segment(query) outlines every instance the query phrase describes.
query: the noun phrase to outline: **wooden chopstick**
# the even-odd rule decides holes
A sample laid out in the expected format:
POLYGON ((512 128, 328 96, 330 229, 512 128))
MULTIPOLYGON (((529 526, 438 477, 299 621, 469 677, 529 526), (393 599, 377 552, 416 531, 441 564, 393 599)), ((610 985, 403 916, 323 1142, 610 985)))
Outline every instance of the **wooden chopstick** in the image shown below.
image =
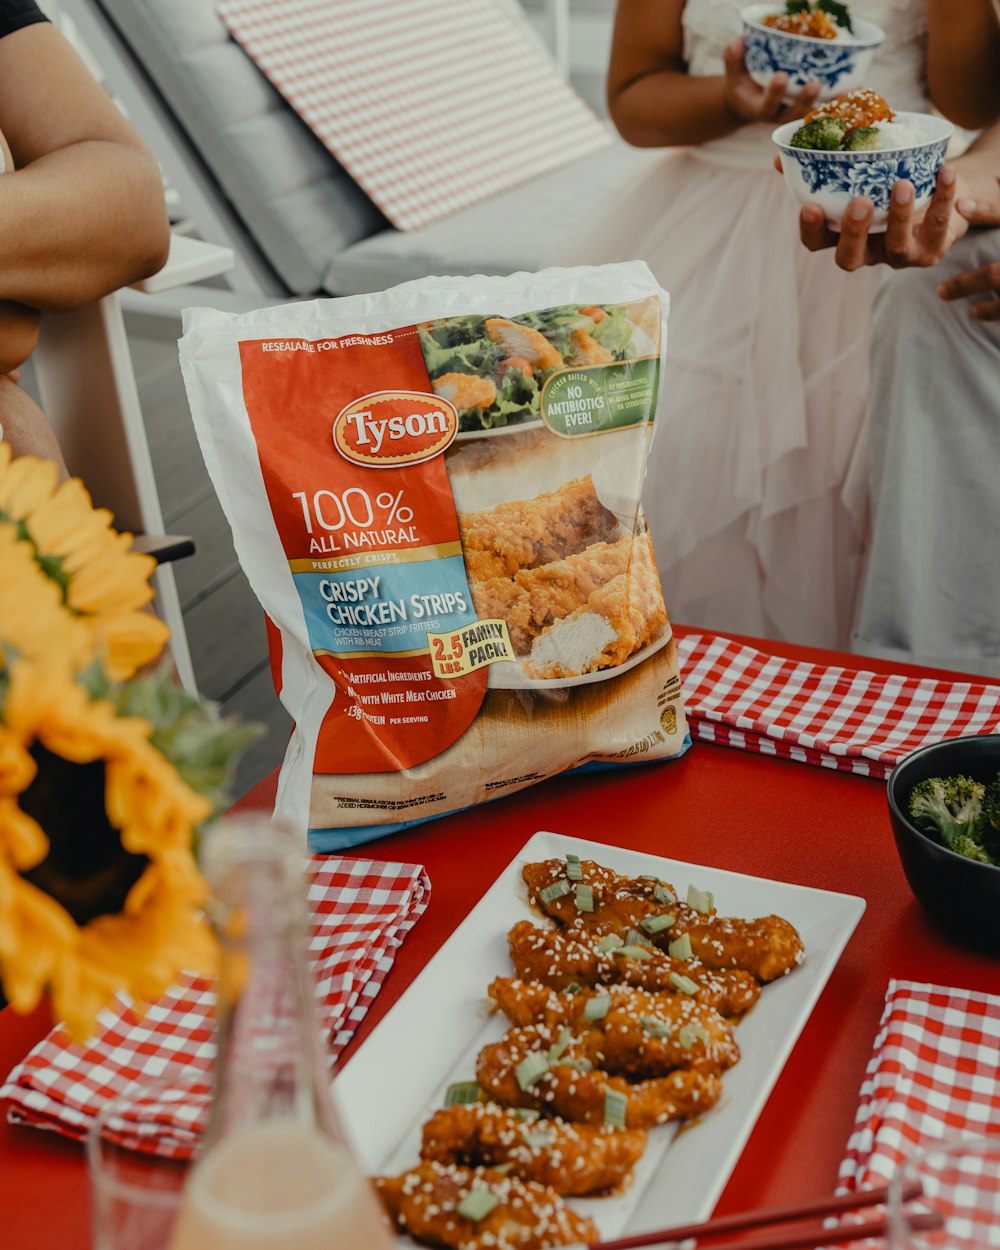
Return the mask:
MULTIPOLYGON (((774 1208, 720 1217, 702 1223, 684 1225, 609 1241, 590 1243, 587 1250, 636 1250, 640 1247, 662 1245, 694 1238, 699 1240, 734 1232, 741 1232, 768 1225, 777 1225, 809 1219, 818 1219, 885 1203, 888 1196, 888 1185, 780 1208, 774 1208)), ((738 1244, 745 1250, 800 1246, 831 1244, 835 1241, 853 1240, 860 1236, 884 1236, 885 1223, 883 1219, 852 1227, 870 1229, 878 1222, 882 1227, 880 1232, 854 1232, 851 1226, 845 1226, 846 1236, 841 1230, 819 1229, 809 1233, 786 1234, 783 1240, 764 1239, 743 1240, 738 1244)), ((919 1181, 913 1181, 903 1189, 903 1201, 911 1201, 922 1193, 919 1181)), ((725 1246, 717 1246, 712 1250, 730 1250, 725 1246)))
MULTIPOLYGON (((807 1250, 811 1248, 832 1246, 861 1239, 885 1237, 889 1231, 889 1222, 884 1216, 852 1224, 822 1225, 813 1228, 774 1235, 767 1233, 755 1238, 737 1240, 716 1245, 712 1250, 807 1250)), ((661 1233, 646 1234, 607 1242, 591 1243, 587 1250, 632 1250, 636 1247, 673 1244, 673 1234, 669 1233, 665 1238, 661 1233)), ((945 1220, 939 1212, 914 1214, 908 1217, 908 1227, 913 1231, 925 1231, 943 1227, 945 1220)))

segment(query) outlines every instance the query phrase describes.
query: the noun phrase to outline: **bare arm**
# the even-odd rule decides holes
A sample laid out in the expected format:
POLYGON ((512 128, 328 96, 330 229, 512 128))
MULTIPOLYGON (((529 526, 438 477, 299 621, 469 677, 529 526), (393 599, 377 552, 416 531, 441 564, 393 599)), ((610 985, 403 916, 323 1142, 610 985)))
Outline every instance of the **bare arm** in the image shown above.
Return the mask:
POLYGON ((16 171, 0 176, 0 300, 16 301, 43 310, 72 308, 156 272, 165 261, 170 239, 160 175, 152 156, 61 35, 47 23, 27 27, 0 39, 0 123, 13 156, 16 171))
POLYGON ((776 124, 802 114, 815 99, 818 88, 807 88, 790 109, 782 104, 788 78, 776 74, 766 92, 754 85, 743 65, 742 45, 737 44, 727 52, 725 76, 690 77, 683 60, 682 15, 685 0, 619 0, 616 12, 607 87, 609 112, 623 139, 638 147, 660 147, 696 144, 723 137, 751 121, 772 119, 776 124))
POLYGON ((951 120, 966 128, 977 129, 990 124, 1000 116, 1000 30, 991 0, 928 0, 928 44, 927 65, 928 85, 933 103, 951 120))

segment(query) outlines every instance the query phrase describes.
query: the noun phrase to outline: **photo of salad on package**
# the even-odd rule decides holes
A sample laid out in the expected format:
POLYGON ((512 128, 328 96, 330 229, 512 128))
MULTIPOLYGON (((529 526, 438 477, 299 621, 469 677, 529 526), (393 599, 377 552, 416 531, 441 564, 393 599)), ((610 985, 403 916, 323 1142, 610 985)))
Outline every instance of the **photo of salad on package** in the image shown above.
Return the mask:
POLYGON ((519 315, 514 318, 471 316, 443 318, 419 326, 420 345, 434 392, 448 399, 458 410, 460 435, 500 429, 540 420, 540 397, 547 378, 568 366, 604 365, 656 351, 648 337, 632 321, 625 306, 568 305, 519 315))
POLYGON ((377 295, 318 301, 235 316, 205 309, 187 312, 180 354, 198 436, 246 574, 271 624, 272 663, 280 698, 296 722, 279 783, 277 816, 308 833, 313 851, 333 850, 509 793, 566 770, 678 756, 687 744, 676 653, 640 498, 660 395, 668 301, 644 264, 634 263, 529 274, 418 280, 377 295))

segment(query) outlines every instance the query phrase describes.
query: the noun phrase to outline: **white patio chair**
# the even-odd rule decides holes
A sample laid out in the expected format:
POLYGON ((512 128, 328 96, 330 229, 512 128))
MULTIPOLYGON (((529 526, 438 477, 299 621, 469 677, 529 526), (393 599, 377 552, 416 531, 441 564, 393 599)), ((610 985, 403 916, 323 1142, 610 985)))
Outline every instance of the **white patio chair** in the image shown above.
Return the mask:
MULTIPOLYGON (((229 36, 216 14, 216 0, 59 0, 105 75, 106 84, 156 155, 203 239, 232 248, 236 259, 228 280, 231 291, 263 299, 366 292, 432 273, 501 273, 544 267, 561 253, 565 240, 591 218, 602 193, 629 178, 657 154, 633 150, 620 143, 420 230, 403 234, 393 228, 229 36)), ((166 313, 194 301, 182 290, 157 305, 166 313)), ((553 1, 552 14, 565 16, 565 0, 553 1)), ((561 52, 565 55, 565 27, 557 22, 561 52)), ((227 296, 222 292, 212 300, 226 307, 227 296)), ((499 0, 510 8, 517 0, 499 0)))

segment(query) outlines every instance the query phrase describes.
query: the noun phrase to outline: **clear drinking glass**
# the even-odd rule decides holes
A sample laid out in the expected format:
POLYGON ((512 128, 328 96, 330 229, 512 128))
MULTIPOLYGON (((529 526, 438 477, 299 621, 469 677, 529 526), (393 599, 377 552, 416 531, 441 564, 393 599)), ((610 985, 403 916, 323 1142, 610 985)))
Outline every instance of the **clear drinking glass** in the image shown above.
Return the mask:
POLYGON ((999 1133, 984 1137, 962 1136, 943 1139, 914 1153, 898 1169, 890 1185, 889 1200, 889 1250, 989 1250, 1000 1245, 1000 1137, 999 1133), (908 1202, 903 1201, 904 1190, 915 1181, 920 1183, 923 1196, 908 1202), (941 1217, 937 1227, 925 1226, 936 1216, 941 1217))
POLYGON ((186 1160, 161 1157, 143 1148, 135 1127, 156 1117, 156 1103, 171 1108, 190 1105, 189 1091, 181 1087, 136 1087, 130 1092, 109 1100, 96 1118, 87 1136, 87 1154, 92 1210, 93 1250, 167 1250, 181 1206, 183 1189, 190 1165, 186 1160))

